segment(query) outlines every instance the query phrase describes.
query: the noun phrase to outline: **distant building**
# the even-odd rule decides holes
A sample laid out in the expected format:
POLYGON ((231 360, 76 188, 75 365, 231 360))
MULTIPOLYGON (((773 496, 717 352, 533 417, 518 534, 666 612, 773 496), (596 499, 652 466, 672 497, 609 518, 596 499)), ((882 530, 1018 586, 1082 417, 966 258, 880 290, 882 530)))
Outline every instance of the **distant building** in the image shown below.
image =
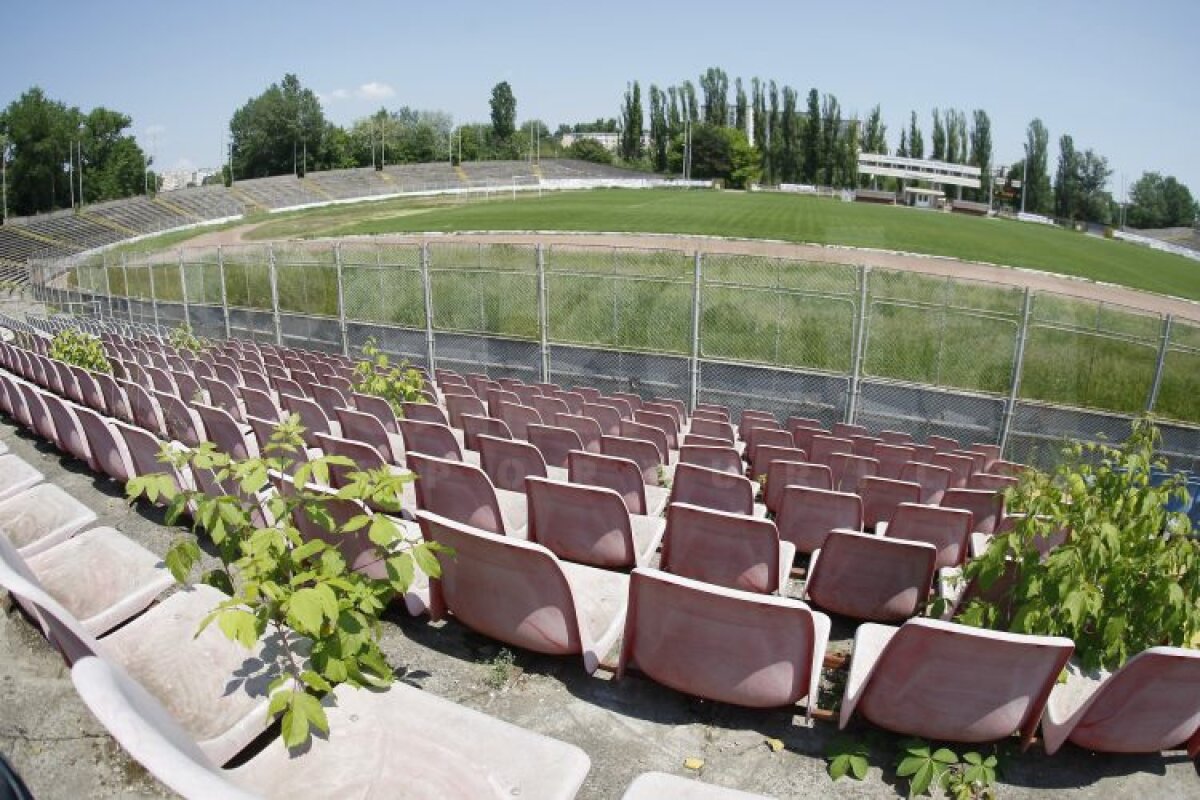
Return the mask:
MULTIPOLYGON (((578 140, 585 139, 590 139, 599 143, 607 150, 615 153, 619 148, 621 133, 617 132, 582 132, 580 133, 566 133, 562 135, 561 143, 564 148, 569 147, 578 140)), ((649 134, 643 134, 642 139, 643 148, 650 148, 650 138, 649 134)))
POLYGON ((209 177, 220 173, 220 169, 214 168, 200 168, 192 170, 177 170, 159 173, 160 181, 160 191, 170 191, 203 185, 205 179, 209 177))

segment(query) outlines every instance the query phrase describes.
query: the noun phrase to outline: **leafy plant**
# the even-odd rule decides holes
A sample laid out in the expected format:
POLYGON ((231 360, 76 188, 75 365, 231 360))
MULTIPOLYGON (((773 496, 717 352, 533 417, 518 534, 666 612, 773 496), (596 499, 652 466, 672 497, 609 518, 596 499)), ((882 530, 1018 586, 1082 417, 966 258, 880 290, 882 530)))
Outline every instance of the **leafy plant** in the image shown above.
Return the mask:
POLYGON ((1008 496, 1009 508, 1026 513, 1009 532, 996 535, 985 553, 966 567, 963 576, 983 589, 982 595, 968 600, 958 620, 974 626, 1072 638, 1083 669, 1117 668, 1136 653, 1155 645, 1187 646, 1200 631, 1200 547, 1184 514, 1166 511, 1167 502, 1185 498, 1184 478, 1173 475, 1156 487, 1152 470, 1166 468, 1153 457, 1160 433, 1148 419, 1135 420, 1130 438, 1120 446, 1072 443, 1064 449, 1064 462, 1052 473, 1028 470, 1008 496), (1043 556, 1047 541, 1064 534, 1067 538, 1043 556))
POLYGON ((986 757, 976 752, 968 752, 963 755, 963 762, 952 769, 946 788, 949 795, 954 800, 990 800, 995 797, 995 783, 997 778, 998 760, 994 754, 986 757))
POLYGON ((847 775, 858 781, 864 780, 867 774, 869 766, 869 749, 864 742, 849 736, 840 735, 834 739, 826 753, 828 775, 835 781, 847 775))
POLYGON ((172 330, 169 337, 170 344, 179 350, 187 350, 194 353, 198 352, 205 346, 205 342, 200 338, 194 335, 193 331, 190 325, 185 322, 172 330))
POLYGON ((485 680, 486 684, 494 690, 499 690, 506 686, 510 678, 512 669, 515 663, 514 654, 508 648, 501 648, 495 657, 491 660, 489 673, 485 680))
POLYGON ((933 749, 929 743, 922 740, 913 739, 904 741, 896 771, 898 777, 909 779, 908 798, 931 794, 931 788, 946 788, 950 779, 952 767, 958 763, 958 756, 947 748, 933 749))
MULTIPOLYGON (((327 732, 328 723, 318 698, 337 684, 382 686, 394 677, 379 645, 379 617, 391 600, 407 591, 418 568, 433 578, 441 574, 437 554, 450 552, 435 544, 411 540, 391 516, 373 512, 364 501, 360 513, 337 524, 332 506, 337 500, 370 501, 374 506, 398 511, 403 484, 412 478, 381 470, 351 472, 347 486, 335 492, 309 488, 309 481, 327 484, 331 466, 354 467, 350 459, 328 456, 301 463, 292 456, 304 446, 298 417, 293 416, 275 429, 262 457, 236 460, 205 443, 193 450, 164 450, 160 458, 178 468, 209 470, 224 493, 210 496, 198 491, 178 491, 169 474, 136 477, 127 484, 128 497, 167 501, 169 524, 190 512, 194 531, 205 531, 215 546, 219 566, 202 572, 198 579, 231 595, 203 620, 200 630, 215 621, 225 635, 249 648, 266 635, 279 644, 277 657, 262 667, 271 677, 269 714, 282 714, 282 738, 289 748, 306 742, 312 728, 327 732), (356 533, 368 537, 386 568, 387 579, 377 580, 350 569, 338 547, 339 539, 356 533), (317 526, 328 535, 309 538, 300 533, 304 520, 317 526), (279 482, 283 491, 267 491, 270 480, 279 482), (290 490, 281 480, 284 474, 295 476, 290 490)), ((194 535, 174 542, 164 561, 178 581, 187 582, 200 562, 201 552, 194 535)))
POLYGON ((373 337, 368 339, 362 349, 364 358, 356 364, 354 372, 354 388, 357 392, 378 396, 387 400, 397 415, 402 415, 402 402, 426 402, 422 393, 424 381, 420 372, 408 366, 407 362, 402 362, 398 365, 392 365, 387 354, 378 348, 376 341, 373 337))
POLYGON ((67 327, 53 337, 49 350, 49 357, 95 372, 112 373, 112 368, 98 339, 90 335, 67 327))

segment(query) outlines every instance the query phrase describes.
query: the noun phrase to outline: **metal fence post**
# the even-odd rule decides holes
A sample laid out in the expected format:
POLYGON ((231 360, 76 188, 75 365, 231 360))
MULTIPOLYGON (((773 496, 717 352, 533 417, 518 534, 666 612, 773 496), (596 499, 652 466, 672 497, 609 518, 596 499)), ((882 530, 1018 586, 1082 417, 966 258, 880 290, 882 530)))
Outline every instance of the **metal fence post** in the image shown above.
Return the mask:
POLYGON ((349 356, 349 345, 346 318, 342 257, 340 243, 335 243, 334 250, 336 273, 338 320, 343 356, 349 356))
POLYGON ((867 306, 870 267, 866 265, 859 265, 859 298, 855 326, 855 339, 847 407, 845 417, 847 424, 854 424, 857 414, 866 344, 866 330, 869 318, 867 306))
POLYGON ((548 288, 545 273, 545 262, 543 244, 539 242, 535 247, 537 283, 540 348, 540 374, 542 382, 550 382, 550 359, 548 305, 548 288))
POLYGON ((273 244, 268 244, 268 262, 274 332, 275 344, 282 347, 282 335, 280 315, 277 275, 274 249, 273 244))
POLYGON ((108 253, 103 254, 103 266, 105 281, 105 294, 108 312, 107 317, 109 319, 113 318, 113 301, 108 262, 108 253))
POLYGON ((435 369, 435 343, 433 323, 434 317, 430 273, 430 254, 428 242, 422 242, 420 260, 425 312, 426 330, 426 346, 427 368, 432 375, 435 369))
POLYGON ((227 339, 231 338, 231 331, 229 309, 227 297, 226 284, 222 247, 218 244, 217 249, 217 263, 219 275, 220 297, 223 317, 224 331, 224 337, 227 339))
POLYGON ((697 250, 694 255, 693 264, 694 268, 692 302, 690 371, 689 382, 689 394, 688 398, 689 411, 694 411, 699 401, 700 383, 700 339, 703 259, 701 252, 697 250))
POLYGON ((184 249, 180 248, 179 253, 178 264, 182 298, 184 310, 185 323, 190 331, 192 327, 190 314, 189 299, 184 267, 184 249))
POLYGON ((1023 293, 1022 313, 1013 365, 1013 373, 1009 396, 1005 406, 1000 440, 999 445, 1003 454, 1006 449, 1019 392, 1029 325, 1032 307, 1032 292, 1027 286, 1023 293))
POLYGON ((1168 352, 1173 321, 1173 314, 1167 314, 1164 319, 1161 333, 1161 337, 1154 377, 1148 398, 1146 408, 1147 412, 1153 412, 1157 401, 1165 366, 1165 360, 1168 352))
POLYGON ((128 275, 127 264, 127 255, 122 252, 121 261, 121 265, 124 282, 124 293, 125 297, 127 314, 129 318, 129 322, 133 324, 133 318, 132 305, 130 299, 130 295, 128 275))
POLYGON ((159 334, 159 317, 157 303, 156 289, 154 275, 154 267, 153 263, 148 263, 147 268, 151 299, 155 334, 159 334))

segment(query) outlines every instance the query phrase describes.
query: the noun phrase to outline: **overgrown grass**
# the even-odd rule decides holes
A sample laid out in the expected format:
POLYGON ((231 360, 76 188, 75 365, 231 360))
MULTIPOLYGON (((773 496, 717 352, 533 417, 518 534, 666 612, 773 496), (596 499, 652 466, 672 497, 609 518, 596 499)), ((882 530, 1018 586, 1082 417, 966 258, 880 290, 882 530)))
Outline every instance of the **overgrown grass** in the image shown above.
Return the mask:
MULTIPOLYGON (((701 353, 705 358, 842 373, 852 370, 860 275, 854 267, 745 256, 710 256, 705 258, 700 321, 701 353)), ((1003 395, 1010 390, 1022 310, 1022 291, 1010 287, 902 272, 870 271, 863 371, 867 376, 1003 395)), ((690 355, 694 260, 685 254, 667 251, 551 247, 545 253, 549 336, 553 342, 690 355)), ((1160 319, 1073 298, 1038 294, 1032 310, 1020 390, 1021 398, 1128 413, 1145 409, 1153 379, 1161 330, 1160 319)), ((436 243, 429 246, 434 328, 536 340, 539 335, 536 260, 533 247, 436 243)), ((425 324, 425 302, 417 245, 370 246, 342 243, 341 266, 347 319, 421 329, 425 324)), ((274 247, 280 310, 334 318, 338 314, 337 266, 331 246, 294 244, 274 247)), ((1162 416, 1200 422, 1200 329, 1176 324, 1156 409, 1162 416)), ((231 307, 271 309, 270 267, 266 247, 224 249, 225 295, 231 307)), ((138 262, 107 270, 113 294, 149 298, 151 272, 159 300, 182 301, 178 259, 156 264, 138 262)), ((214 254, 193 253, 184 268, 190 302, 220 304, 221 273, 214 254)), ((81 271, 80 285, 104 289, 103 269, 81 271)))

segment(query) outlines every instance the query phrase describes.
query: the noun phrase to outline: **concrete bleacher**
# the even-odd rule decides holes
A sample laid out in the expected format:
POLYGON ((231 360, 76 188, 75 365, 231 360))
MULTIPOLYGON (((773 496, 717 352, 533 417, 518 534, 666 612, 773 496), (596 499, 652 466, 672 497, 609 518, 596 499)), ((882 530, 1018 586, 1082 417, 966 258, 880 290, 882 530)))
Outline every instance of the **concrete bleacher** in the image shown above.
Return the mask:
POLYGON ((94 205, 86 207, 86 215, 97 217, 138 234, 154 233, 188 224, 194 220, 164 204, 159 204, 144 196, 138 196, 94 205))
POLYGON ((200 220, 220 219, 239 216, 245 213, 244 205, 224 186, 205 186, 188 188, 160 194, 156 201, 175 207, 200 220))
POLYGON ((237 181, 235 185, 238 190, 257 204, 265 208, 274 209, 324 202, 331 198, 314 190, 307 182, 292 175, 284 175, 237 181))
POLYGON ((28 231, 80 249, 88 249, 118 242, 130 237, 113 228, 72 213, 47 215, 31 218, 23 225, 28 231))

